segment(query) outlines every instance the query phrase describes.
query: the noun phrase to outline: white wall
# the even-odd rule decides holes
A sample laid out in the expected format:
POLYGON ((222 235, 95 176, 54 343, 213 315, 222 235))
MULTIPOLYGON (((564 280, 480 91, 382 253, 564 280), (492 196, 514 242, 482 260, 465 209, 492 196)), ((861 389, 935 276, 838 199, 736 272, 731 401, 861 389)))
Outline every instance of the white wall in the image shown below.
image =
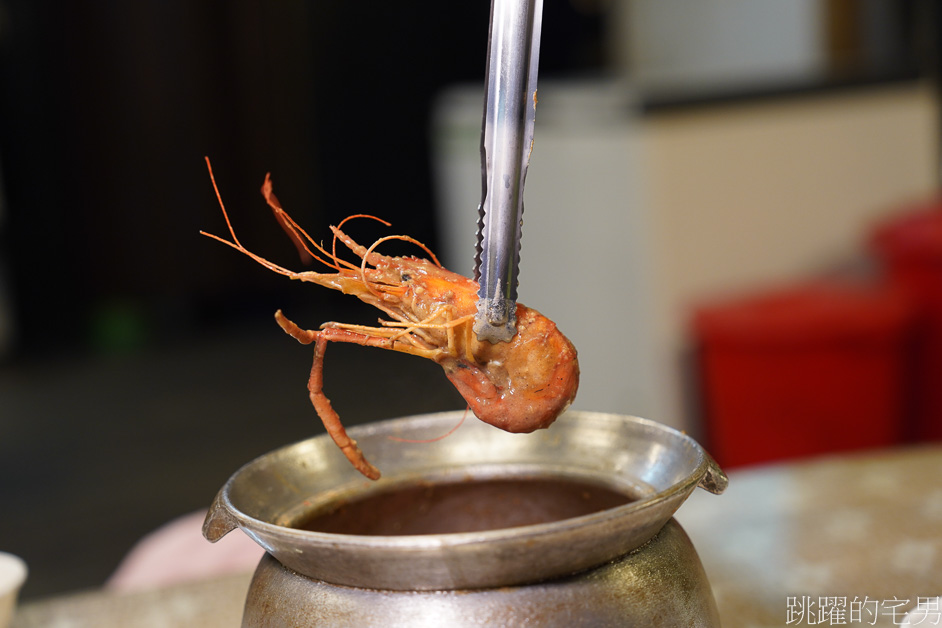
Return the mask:
POLYGON ((617 0, 613 11, 612 44, 617 67, 638 84, 650 87, 687 89, 708 86, 713 90, 718 86, 745 83, 781 82, 785 78, 806 77, 820 72, 825 62, 821 32, 822 2, 815 0, 617 0))

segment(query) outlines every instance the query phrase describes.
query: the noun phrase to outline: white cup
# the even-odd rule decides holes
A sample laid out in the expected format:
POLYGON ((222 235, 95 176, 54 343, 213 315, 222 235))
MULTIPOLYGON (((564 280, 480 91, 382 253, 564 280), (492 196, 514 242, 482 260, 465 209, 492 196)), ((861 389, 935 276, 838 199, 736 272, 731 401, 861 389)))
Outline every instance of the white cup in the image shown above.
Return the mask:
POLYGON ((11 622, 19 591, 27 576, 27 566, 22 559, 12 554, 0 552, 0 628, 7 628, 11 622))

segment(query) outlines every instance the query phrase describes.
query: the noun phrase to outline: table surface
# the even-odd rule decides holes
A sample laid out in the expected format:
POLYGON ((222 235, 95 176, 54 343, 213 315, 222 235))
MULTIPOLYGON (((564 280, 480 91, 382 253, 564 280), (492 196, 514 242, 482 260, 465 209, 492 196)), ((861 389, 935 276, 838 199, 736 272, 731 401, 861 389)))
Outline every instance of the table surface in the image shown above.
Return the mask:
MULTIPOLYGON (((725 628, 757 628, 797 625, 899 626, 904 613, 919 601, 942 595, 942 446, 925 446, 738 470, 730 473, 730 488, 720 497, 696 490, 676 516, 690 536, 709 576, 725 628)), ((14 618, 13 628, 150 627, 179 627, 232 628, 238 626, 251 574, 245 573, 191 582, 155 590, 121 594, 93 591, 23 604, 14 618)), ((933 615, 919 625, 942 625, 933 615)))
MULTIPOLYGON (((719 497, 698 490, 676 515, 692 539, 711 582, 725 628, 799 625, 899 626, 904 613, 921 601, 942 595, 942 445, 921 447, 821 459, 801 463, 762 467, 730 473, 730 487, 719 497)), ((922 626, 942 626, 927 619, 922 626)))

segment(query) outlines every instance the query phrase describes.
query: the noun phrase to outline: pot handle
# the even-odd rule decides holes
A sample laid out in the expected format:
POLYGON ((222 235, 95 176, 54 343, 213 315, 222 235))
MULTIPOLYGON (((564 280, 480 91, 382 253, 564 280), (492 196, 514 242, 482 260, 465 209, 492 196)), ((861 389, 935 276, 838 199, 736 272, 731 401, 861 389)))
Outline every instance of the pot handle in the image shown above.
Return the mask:
POLYGON ((214 543, 239 526, 238 521, 232 514, 225 504, 223 496, 224 488, 215 497, 205 519, 202 528, 203 537, 214 543))
POLYGON ((704 451, 705 472, 699 481, 698 486, 713 494, 720 495, 725 491, 729 483, 727 475, 722 470, 712 457, 708 453, 704 451))

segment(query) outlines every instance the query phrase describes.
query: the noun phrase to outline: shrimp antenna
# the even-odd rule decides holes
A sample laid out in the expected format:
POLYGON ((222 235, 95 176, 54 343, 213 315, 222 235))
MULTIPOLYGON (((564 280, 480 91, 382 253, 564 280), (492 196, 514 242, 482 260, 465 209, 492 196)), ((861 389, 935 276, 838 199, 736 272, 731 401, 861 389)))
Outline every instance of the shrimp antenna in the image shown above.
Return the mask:
POLYGON ((328 252, 320 245, 292 218, 283 209, 280 202, 274 193, 270 173, 266 173, 261 191, 267 203, 274 213, 276 220, 289 237, 297 249, 304 263, 310 262, 307 256, 335 270, 340 270, 339 260, 328 252), (330 262, 323 258, 310 249, 307 244, 309 242, 317 252, 326 257, 330 258, 330 262))
POLYGON ((414 244, 423 249, 432 259, 437 266, 442 267, 436 256, 422 243, 408 236, 400 235, 390 235, 378 239, 367 249, 362 259, 360 270, 361 279, 367 289, 375 296, 380 296, 371 286, 366 277, 366 271, 367 261, 379 244, 392 240, 400 240, 414 244))
MULTIPOLYGON (((367 214, 355 214, 346 217, 338 223, 337 228, 338 230, 342 229, 343 225, 351 219, 360 218, 368 218, 379 222, 385 226, 390 228, 391 223, 375 216, 367 214)), ((332 254, 335 260, 337 259, 336 252, 336 248, 337 236, 335 231, 333 236, 332 245, 332 254)))
MULTIPOLYGON (((309 261, 306 256, 323 264, 328 267, 340 271, 342 265, 354 271, 356 266, 344 260, 339 260, 321 246, 282 209, 279 199, 273 194, 270 173, 268 173, 261 189, 266 202, 272 210, 277 221, 295 245, 305 263, 309 261), (320 255, 318 255, 307 245, 308 241, 320 255)), ((215 194, 233 242, 228 242, 220 237, 200 231, 201 233, 227 244, 248 255, 272 270, 286 275, 292 272, 249 252, 240 242, 233 227, 216 182, 210 160, 208 156, 204 156, 208 171, 215 194)))
POLYGON ((457 431, 463 424, 470 410, 470 406, 466 406, 465 410, 459 422, 447 432, 439 436, 427 439, 409 439, 390 435, 386 438, 398 442, 416 444, 427 444, 443 440, 457 431))
POLYGON ((244 249, 239 241, 232 226, 216 182, 213 172, 210 160, 208 156, 204 156, 208 171, 214 191, 223 214, 228 228, 233 241, 240 249, 244 249))

